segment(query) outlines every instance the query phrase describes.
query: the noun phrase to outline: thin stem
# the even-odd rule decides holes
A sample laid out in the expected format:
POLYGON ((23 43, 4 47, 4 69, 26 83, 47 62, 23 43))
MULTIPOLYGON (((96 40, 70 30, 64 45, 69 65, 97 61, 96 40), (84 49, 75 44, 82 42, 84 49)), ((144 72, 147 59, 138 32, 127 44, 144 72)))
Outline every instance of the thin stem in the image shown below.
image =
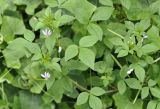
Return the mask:
POLYGON ((156 61, 155 59, 153 63, 155 63, 159 61, 160 59, 160 57, 156 59, 156 61))
POLYGON ((4 91, 4 86, 2 82, 1 84, 1 88, 3 101, 4 99, 6 103, 7 104, 5 108, 5 109, 9 109, 8 104, 8 100, 6 95, 4 91))
POLYGON ((135 103, 138 97, 141 90, 139 89, 133 102, 133 105, 135 103))
POLYGON ((116 35, 122 39, 123 39, 125 38, 121 35, 117 33, 110 29, 107 29, 108 31, 116 35))
POLYGON ((113 93, 118 91, 119 90, 116 89, 107 91, 106 92, 105 94, 108 94, 113 93))
MULTIPOLYGON (((89 94, 90 92, 91 91, 81 85, 79 84, 75 81, 70 78, 70 80, 79 90, 88 92, 89 94)), ((107 94, 113 93, 119 91, 116 89, 112 90, 109 90, 104 93, 107 94)))
POLYGON ((10 69, 5 73, 0 77, 0 79, 1 79, 7 75, 12 69, 10 69))
POLYGON ((85 91, 90 92, 88 89, 77 83, 77 82, 70 78, 70 80, 76 87, 82 91, 85 91))
POLYGON ((92 82, 91 78, 92 74, 91 73, 92 73, 90 68, 90 78, 89 77, 90 85, 90 90, 92 87, 92 82))
POLYGON ((42 93, 43 92, 49 96, 54 97, 54 96, 47 92, 35 81, 33 81, 38 87, 42 89, 42 93))
POLYGON ((118 60, 112 55, 111 56, 118 66, 122 69, 122 66, 118 60))

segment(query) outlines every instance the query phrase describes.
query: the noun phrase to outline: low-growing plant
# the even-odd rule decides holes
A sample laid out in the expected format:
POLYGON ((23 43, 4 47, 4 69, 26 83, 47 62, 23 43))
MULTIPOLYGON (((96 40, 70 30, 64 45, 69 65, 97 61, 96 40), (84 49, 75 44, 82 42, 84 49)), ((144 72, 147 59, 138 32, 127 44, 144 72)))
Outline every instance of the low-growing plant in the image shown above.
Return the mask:
POLYGON ((0 93, 0 109, 160 109, 160 51, 160 38, 159 34, 160 26, 160 0, 0 0, 0 93))

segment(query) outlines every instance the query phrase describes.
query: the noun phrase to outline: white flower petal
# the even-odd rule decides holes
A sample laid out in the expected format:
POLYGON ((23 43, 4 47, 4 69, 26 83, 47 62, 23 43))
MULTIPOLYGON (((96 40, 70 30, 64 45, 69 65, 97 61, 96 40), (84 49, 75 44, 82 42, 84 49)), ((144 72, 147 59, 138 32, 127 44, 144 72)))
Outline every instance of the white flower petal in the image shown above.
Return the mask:
POLYGON ((41 77, 45 78, 45 75, 43 74, 41 74, 41 77))
POLYGON ((41 77, 45 79, 49 79, 50 77, 50 73, 48 72, 44 72, 46 73, 41 74, 41 77))
POLYGON ((45 35, 47 37, 51 36, 52 32, 51 30, 46 28, 47 29, 42 30, 43 35, 45 35))
POLYGON ((148 38, 148 36, 145 32, 142 34, 143 38, 143 39, 148 38))
POLYGON ((59 54, 62 50, 62 47, 59 46, 58 51, 59 54))
POLYGON ((134 69, 131 69, 127 71, 127 74, 131 74, 134 69))

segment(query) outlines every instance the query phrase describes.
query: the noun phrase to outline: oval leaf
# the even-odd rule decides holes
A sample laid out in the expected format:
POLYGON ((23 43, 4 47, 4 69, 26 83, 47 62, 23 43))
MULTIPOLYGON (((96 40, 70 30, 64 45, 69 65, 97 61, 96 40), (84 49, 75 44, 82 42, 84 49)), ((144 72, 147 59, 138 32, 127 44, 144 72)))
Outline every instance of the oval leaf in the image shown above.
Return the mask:
POLYGON ((100 96, 104 94, 105 92, 105 90, 99 87, 93 87, 90 92, 92 92, 90 93, 96 96, 100 96))
POLYGON ((67 61, 72 58, 76 56, 78 53, 78 46, 76 45, 71 45, 66 49, 65 54, 65 60, 67 61))
POLYGON ((88 100, 89 94, 87 92, 84 92, 80 93, 77 99, 77 103, 76 101, 77 105, 81 105, 87 102, 88 100))
POLYGON ((95 55, 93 51, 87 48, 80 48, 79 58, 81 62, 92 69, 94 69, 95 57, 95 55))
POLYGON ((82 47, 88 47, 92 46, 98 41, 97 37, 93 36, 84 36, 86 37, 82 37, 79 42, 79 45, 82 47))

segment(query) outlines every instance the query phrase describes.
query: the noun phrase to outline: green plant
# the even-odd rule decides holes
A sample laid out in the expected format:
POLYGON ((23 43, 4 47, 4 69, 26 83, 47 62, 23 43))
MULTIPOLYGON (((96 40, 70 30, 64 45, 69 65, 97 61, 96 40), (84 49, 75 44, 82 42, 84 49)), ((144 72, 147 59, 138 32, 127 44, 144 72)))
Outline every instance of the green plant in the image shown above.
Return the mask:
POLYGON ((159 34, 160 26, 160 0, 0 0, 0 93, 0 109, 84 109, 160 109, 160 68, 159 64, 160 56, 159 52, 160 48, 160 38, 159 34))

